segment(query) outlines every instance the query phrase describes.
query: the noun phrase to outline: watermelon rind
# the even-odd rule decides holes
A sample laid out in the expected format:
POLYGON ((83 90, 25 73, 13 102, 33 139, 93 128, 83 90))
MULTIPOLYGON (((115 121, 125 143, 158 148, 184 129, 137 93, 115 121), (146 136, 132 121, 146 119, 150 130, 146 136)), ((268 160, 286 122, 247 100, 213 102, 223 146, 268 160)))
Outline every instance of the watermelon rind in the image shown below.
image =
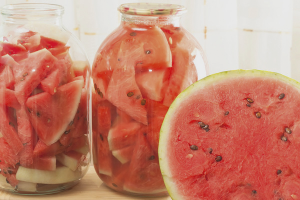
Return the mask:
POLYGON ((58 184, 70 182, 75 181, 81 178, 82 174, 81 171, 73 171, 67 167, 63 166, 64 167, 59 167, 54 171, 50 171, 33 169, 27 168, 20 166, 17 172, 16 176, 17 180, 22 181, 33 183, 52 184, 58 184))
POLYGON ((169 159, 168 151, 166 148, 171 135, 170 133, 171 127, 169 123, 173 121, 173 117, 178 117, 177 112, 179 110, 178 108, 182 107, 185 101, 186 101, 194 95, 196 95, 198 91, 208 86, 221 82, 225 80, 229 80, 236 77, 240 78, 245 77, 259 77, 272 78, 290 85, 300 90, 300 83, 288 77, 278 73, 274 72, 259 70, 233 70, 229 71, 226 71, 210 75, 196 82, 190 86, 178 95, 171 105, 166 115, 164 120, 160 131, 159 148, 158 147, 160 169, 164 180, 165 185, 169 193, 173 200, 180 199, 184 199, 180 193, 180 189, 176 187, 175 181, 172 176, 169 164, 169 159))

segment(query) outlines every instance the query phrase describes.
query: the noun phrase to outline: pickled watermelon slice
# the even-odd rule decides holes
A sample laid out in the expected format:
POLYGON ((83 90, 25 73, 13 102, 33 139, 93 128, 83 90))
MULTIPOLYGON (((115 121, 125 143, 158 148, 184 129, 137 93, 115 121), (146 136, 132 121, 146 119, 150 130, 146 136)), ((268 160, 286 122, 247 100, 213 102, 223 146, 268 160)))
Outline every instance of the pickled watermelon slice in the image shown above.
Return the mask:
POLYGON ((44 142, 46 145, 50 145, 56 142, 63 134, 70 123, 74 118, 80 101, 82 88, 83 84, 83 80, 77 80, 64 85, 58 88, 56 94, 52 95, 45 92, 31 97, 27 99, 26 106, 27 106, 31 122, 40 140, 44 142))
POLYGON ((300 83, 277 73, 255 70, 235 70, 211 75, 195 83, 179 95, 172 104, 165 118, 160 132, 159 151, 160 166, 166 187, 173 200, 208 199, 299 199, 300 175, 299 165, 300 160, 298 156, 300 149, 300 83))

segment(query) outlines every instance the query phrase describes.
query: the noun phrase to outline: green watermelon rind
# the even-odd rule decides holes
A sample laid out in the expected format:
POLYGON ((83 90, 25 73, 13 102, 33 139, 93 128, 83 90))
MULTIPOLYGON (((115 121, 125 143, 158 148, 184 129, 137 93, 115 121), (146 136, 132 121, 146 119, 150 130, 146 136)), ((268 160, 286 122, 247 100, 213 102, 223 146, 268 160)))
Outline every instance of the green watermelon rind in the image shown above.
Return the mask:
POLYGON ((273 78, 283 82, 291 85, 300 90, 300 83, 293 79, 283 75, 279 73, 269 71, 257 70, 233 70, 229 71, 226 71, 210 75, 196 82, 187 88, 181 93, 177 97, 170 106, 162 124, 160 133, 158 153, 159 153, 159 162, 161 171, 165 185, 169 193, 173 200, 182 199, 180 194, 180 190, 176 186, 173 180, 168 163, 168 152, 166 148, 169 137, 169 132, 171 129, 169 121, 172 121, 172 118, 177 116, 176 113, 177 108, 181 106, 184 101, 185 101, 198 91, 210 85, 233 78, 249 77, 260 77, 273 78))

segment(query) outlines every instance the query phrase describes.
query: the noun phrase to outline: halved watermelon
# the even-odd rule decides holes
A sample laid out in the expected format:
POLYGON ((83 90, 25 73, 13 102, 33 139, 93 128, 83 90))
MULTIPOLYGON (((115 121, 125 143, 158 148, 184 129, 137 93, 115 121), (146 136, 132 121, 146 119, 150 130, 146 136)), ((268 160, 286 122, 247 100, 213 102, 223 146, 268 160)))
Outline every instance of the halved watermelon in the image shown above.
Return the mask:
POLYGON ((158 160, 158 158, 148 143, 146 137, 141 132, 139 135, 134 149, 129 168, 128 173, 124 182, 124 190, 134 193, 141 193, 146 194, 163 192, 166 190, 164 184, 160 171, 158 160))
POLYGON ((198 76, 196 68, 193 62, 190 62, 190 52, 178 46, 172 51, 173 66, 171 72, 168 88, 167 88, 163 104, 167 106, 170 106, 171 104, 178 95, 181 92, 189 86, 198 80, 198 76))
POLYGON ((24 105, 27 98, 39 84, 47 75, 52 69, 54 63, 56 59, 48 50, 44 49, 41 50, 30 54, 29 54, 28 58, 24 60, 20 61, 20 64, 18 68, 14 68, 15 83, 15 93, 18 100, 21 104, 22 105, 24 105))
POLYGON ((159 147, 159 153, 160 165, 165 184, 172 199, 176 200, 205 199, 295 199, 299 198, 300 176, 299 166, 300 158, 297 156, 300 150, 300 84, 289 78, 277 73, 255 70, 236 70, 219 73, 209 76, 192 85, 178 96, 172 104, 166 116, 161 129, 159 147))
POLYGON ((53 95, 46 93, 42 93, 31 97, 27 99, 26 105, 30 114, 30 119, 33 126, 41 141, 48 145, 55 143, 61 136, 65 131, 67 127, 74 118, 80 101, 81 93, 82 89, 83 81, 79 80, 78 81, 74 81, 64 85, 58 88, 56 93, 53 95))
POLYGON ((119 68, 114 70, 107 91, 107 99, 119 109, 125 112, 130 116, 137 121, 147 125, 147 112, 145 106, 146 101, 143 97, 136 83, 135 78, 135 72, 133 67, 129 68, 123 67, 125 68, 119 68))

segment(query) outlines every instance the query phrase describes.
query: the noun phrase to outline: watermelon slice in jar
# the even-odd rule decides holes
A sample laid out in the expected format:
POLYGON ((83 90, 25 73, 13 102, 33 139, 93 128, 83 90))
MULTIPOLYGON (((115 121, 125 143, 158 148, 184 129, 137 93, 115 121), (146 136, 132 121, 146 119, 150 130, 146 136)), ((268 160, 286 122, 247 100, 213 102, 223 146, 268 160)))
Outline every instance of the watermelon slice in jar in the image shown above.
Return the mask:
POLYGON ((173 200, 192 199, 297 199, 299 195, 300 177, 298 160, 300 128, 300 109, 299 105, 300 91, 299 83, 289 78, 277 73, 256 70, 235 70, 211 75, 195 83, 179 95, 172 104, 166 116, 162 126, 159 144, 159 152, 160 166, 165 184, 173 200))

